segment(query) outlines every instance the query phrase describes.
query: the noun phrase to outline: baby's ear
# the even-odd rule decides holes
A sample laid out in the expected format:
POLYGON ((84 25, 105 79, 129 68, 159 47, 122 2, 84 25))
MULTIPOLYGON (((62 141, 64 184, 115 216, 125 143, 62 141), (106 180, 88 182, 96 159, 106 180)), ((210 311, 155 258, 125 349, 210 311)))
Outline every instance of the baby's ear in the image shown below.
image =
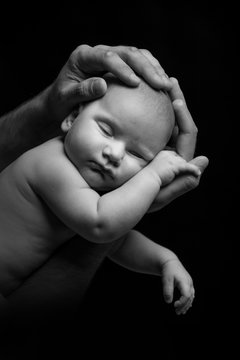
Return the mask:
POLYGON ((67 132, 69 131, 72 126, 73 123, 77 116, 78 116, 79 113, 80 112, 75 110, 71 112, 63 121, 61 125, 61 130, 66 133, 67 132))

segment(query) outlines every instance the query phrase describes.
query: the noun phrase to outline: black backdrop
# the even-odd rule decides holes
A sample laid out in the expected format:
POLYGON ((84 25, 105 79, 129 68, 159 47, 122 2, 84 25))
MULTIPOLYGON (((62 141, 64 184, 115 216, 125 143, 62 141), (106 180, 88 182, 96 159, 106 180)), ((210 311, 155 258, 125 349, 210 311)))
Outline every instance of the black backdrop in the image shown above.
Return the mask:
MULTIPOLYGON (((232 165, 235 123, 236 114, 234 99, 236 43, 234 10, 228 2, 228 7, 221 5, 211 7, 200 2, 186 3, 177 6, 161 2, 133 3, 93 4, 74 3, 70 2, 50 8, 38 2, 26 8, 8 6, 1 11, 0 34, 1 47, 0 51, 1 115, 36 94, 52 82, 74 48, 81 44, 131 45, 148 49, 157 57, 167 73, 178 78, 199 131, 196 155, 207 155, 211 161, 197 189, 181 197, 160 212, 145 217, 138 226, 147 235, 176 251, 193 277, 196 290, 196 299, 190 312, 183 317, 177 317, 170 306, 165 305, 162 299, 161 283, 159 278, 132 273, 106 261, 98 273, 87 296, 85 307, 89 326, 85 327, 93 343, 88 350, 90 355, 93 348, 108 355, 110 341, 113 345, 118 355, 120 351, 127 356, 130 348, 132 353, 147 350, 149 359, 164 356, 169 359, 195 357, 201 353, 205 358, 225 352, 231 357, 229 353, 234 343, 232 329, 234 322, 235 290, 232 280, 232 249, 233 241, 232 230, 234 223, 232 216, 233 197, 237 196, 235 170, 232 165)), ((66 354, 70 350, 81 353, 82 346, 78 339, 77 332, 67 329, 68 339, 66 354)))

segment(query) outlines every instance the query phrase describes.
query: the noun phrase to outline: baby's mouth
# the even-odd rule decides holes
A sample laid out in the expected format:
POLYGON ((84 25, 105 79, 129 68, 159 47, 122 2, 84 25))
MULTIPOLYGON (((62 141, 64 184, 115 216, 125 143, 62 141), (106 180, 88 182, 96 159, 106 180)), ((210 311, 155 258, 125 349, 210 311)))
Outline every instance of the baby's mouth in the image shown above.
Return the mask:
POLYGON ((111 169, 109 168, 107 168, 101 164, 98 163, 94 161, 91 161, 91 167, 93 171, 97 172, 101 175, 103 179, 106 179, 106 177, 109 177, 114 180, 114 175, 111 169))

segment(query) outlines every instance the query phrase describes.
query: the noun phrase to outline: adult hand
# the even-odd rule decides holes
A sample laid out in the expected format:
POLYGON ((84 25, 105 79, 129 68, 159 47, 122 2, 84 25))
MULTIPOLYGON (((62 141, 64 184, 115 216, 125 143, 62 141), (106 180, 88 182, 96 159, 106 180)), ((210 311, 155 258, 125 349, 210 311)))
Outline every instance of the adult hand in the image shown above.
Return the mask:
POLYGON ((201 175, 197 177, 192 175, 188 174, 181 175, 175 178, 172 183, 161 189, 158 195, 153 203, 149 209, 148 213, 154 212, 160 210, 167 205, 173 201, 177 198, 190 191, 196 188, 199 184, 202 174, 208 165, 208 159, 204 156, 200 156, 191 160, 190 162, 198 167, 201 171, 201 175))
POLYGON ((52 113, 55 121, 62 121, 79 103, 100 97, 105 94, 107 87, 106 83, 101 76, 107 72, 111 72, 121 80, 130 86, 137 87, 140 81, 136 74, 142 77, 152 86, 157 89, 171 90, 172 83, 157 60, 147 49, 137 49, 136 47, 122 46, 112 46, 100 45, 92 47, 87 45, 81 45, 73 51, 65 65, 63 67, 54 83, 49 88, 47 99, 48 106, 52 113))
MULTIPOLYGON (((197 128, 187 107, 185 99, 176 78, 170 78, 173 85, 169 92, 172 100, 176 118, 177 125, 174 132, 172 143, 172 145, 177 153, 185 159, 198 167, 202 174, 208 165, 208 159, 204 156, 200 156, 193 159, 197 137, 197 128)), ((148 211, 149 212, 157 211, 164 207, 178 197, 191 190, 197 187, 200 181, 201 176, 196 177, 190 174, 184 174, 175 178, 173 182, 161 189, 158 195, 148 211)))
POLYGON ((174 132, 173 145, 177 153, 185 159, 185 160, 190 161, 193 157, 195 150, 198 129, 197 128, 187 107, 186 101, 176 78, 170 78, 173 85, 169 92, 170 96, 172 100, 176 118, 176 127, 174 132))

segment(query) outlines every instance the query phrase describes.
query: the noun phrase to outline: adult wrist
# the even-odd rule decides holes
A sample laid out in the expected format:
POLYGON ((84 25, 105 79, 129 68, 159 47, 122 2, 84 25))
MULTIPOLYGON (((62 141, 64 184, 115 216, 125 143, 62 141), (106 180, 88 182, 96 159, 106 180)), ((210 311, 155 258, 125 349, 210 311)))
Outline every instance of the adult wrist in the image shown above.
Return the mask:
POLYGON ((59 118, 58 120, 59 117, 56 111, 56 101, 54 98, 53 93, 54 95, 53 86, 55 85, 51 84, 40 94, 40 100, 43 112, 46 114, 46 118, 49 119, 51 119, 52 122, 58 122, 59 118))

